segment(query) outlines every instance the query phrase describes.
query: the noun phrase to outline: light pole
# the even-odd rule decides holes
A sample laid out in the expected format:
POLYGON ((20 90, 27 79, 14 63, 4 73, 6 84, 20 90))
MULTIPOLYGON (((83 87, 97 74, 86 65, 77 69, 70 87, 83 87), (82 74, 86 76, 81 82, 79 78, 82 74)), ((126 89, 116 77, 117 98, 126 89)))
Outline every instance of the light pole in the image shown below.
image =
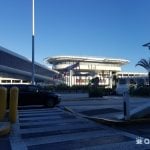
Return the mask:
POLYGON ((32 85, 36 84, 35 83, 35 76, 34 78, 35 71, 34 58, 34 35, 35 37, 34 29, 35 31, 34 26, 34 0, 32 0, 32 85))

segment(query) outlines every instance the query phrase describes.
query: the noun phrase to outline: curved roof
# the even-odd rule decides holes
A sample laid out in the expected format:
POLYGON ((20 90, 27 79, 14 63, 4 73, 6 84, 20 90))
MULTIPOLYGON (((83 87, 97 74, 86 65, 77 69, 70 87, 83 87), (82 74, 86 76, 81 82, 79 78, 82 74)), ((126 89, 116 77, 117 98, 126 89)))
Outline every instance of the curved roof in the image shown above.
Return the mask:
POLYGON ((83 61, 88 62, 103 63, 112 63, 123 64, 121 65, 129 63, 129 61, 125 59, 115 59, 111 58, 99 57, 89 57, 73 56, 55 56, 53 57, 49 57, 45 58, 45 61, 48 63, 53 64, 57 62, 68 61, 74 61, 85 62, 83 61))

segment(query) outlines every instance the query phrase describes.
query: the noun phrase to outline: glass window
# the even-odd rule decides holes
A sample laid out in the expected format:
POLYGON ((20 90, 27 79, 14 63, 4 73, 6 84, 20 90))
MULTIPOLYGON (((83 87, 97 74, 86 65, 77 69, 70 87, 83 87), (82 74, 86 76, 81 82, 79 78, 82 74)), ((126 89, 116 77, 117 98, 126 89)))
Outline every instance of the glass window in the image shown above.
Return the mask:
POLYGON ((12 80, 12 83, 20 83, 22 81, 20 80, 12 80))
POLYGON ((11 83, 11 80, 3 80, 0 82, 5 83, 11 83))

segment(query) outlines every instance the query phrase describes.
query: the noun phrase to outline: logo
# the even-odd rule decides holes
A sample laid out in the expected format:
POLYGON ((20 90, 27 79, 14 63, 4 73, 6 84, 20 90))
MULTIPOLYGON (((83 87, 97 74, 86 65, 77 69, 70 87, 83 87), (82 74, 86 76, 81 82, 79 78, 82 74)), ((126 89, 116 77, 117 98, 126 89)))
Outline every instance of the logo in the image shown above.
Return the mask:
POLYGON ((150 144, 150 139, 141 137, 137 137, 136 140, 136 144, 140 145, 143 144, 147 144, 145 145, 150 144))

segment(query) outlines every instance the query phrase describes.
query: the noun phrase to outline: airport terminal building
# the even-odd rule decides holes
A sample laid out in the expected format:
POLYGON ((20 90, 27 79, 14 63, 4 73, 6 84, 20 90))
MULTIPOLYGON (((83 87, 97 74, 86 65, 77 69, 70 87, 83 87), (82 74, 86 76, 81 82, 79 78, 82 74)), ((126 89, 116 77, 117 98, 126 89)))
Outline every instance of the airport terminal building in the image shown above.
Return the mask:
MULTIPOLYGON (((114 77, 121 78, 135 78, 139 79, 140 78, 147 77, 147 73, 133 73, 121 72, 121 70, 122 66, 129 63, 129 61, 124 59, 117 59, 97 57, 92 57, 70 56, 57 56, 55 57, 48 57, 43 60, 47 63, 47 67, 46 65, 42 65, 36 62, 35 63, 35 82, 37 83, 58 85, 56 84, 64 83, 68 85, 68 86, 79 85, 88 85, 91 79, 95 77, 99 77, 99 85, 103 85, 107 88, 112 88, 115 83, 114 81, 114 77), (53 68, 47 68, 48 64, 49 65, 53 68)), ((5 48, 0 46, 0 84, 31 84, 32 66, 32 65, 31 61, 27 58, 5 48)))
POLYGON ((106 87, 112 88, 113 82, 113 76, 117 75, 117 73, 121 72, 121 67, 129 62, 128 60, 122 59, 102 58, 94 57, 90 57, 72 56, 58 56, 54 57, 49 57, 45 59, 46 63, 52 65, 52 69, 55 70, 59 71, 63 76, 64 80, 65 83, 70 86, 75 85, 88 85, 90 80, 95 77, 99 77, 100 81, 99 83, 100 85, 104 85, 106 87))
MULTIPOLYGON (((32 71, 32 61, 27 58, 14 52, 7 49, 1 46, 0 47, 0 84, 29 84, 31 83, 32 71)), ((48 67, 39 63, 35 62, 34 65, 35 70, 34 75, 36 84, 37 83, 43 83, 54 84, 61 83, 61 81, 56 79, 54 79, 54 77, 59 75, 59 72, 56 71, 48 68, 48 67)))

